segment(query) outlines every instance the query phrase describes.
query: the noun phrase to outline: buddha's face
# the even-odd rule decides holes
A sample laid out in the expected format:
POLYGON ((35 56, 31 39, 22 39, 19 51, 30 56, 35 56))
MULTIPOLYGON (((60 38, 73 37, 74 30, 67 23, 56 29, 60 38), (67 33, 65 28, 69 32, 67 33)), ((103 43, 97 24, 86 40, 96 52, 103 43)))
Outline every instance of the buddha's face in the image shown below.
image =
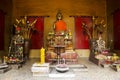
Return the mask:
POLYGON ((58 20, 61 20, 62 18, 61 14, 58 14, 58 20))
POLYGON ((57 20, 62 20, 62 14, 60 13, 58 13, 56 17, 57 17, 57 20))

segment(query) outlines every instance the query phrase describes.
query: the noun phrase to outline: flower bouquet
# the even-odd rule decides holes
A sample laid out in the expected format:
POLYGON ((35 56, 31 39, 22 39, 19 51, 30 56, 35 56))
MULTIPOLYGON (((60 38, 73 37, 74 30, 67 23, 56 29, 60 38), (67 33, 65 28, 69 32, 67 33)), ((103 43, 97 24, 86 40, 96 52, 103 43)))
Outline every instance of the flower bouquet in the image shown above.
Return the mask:
POLYGON ((30 39, 32 35, 32 31, 34 30, 34 26, 33 26, 36 22, 38 20, 35 20, 31 23, 30 24, 28 20, 27 22, 27 16, 23 16, 25 17, 20 19, 21 20, 16 19, 16 24, 13 25, 17 28, 18 27, 20 27, 22 29, 20 30, 22 35, 24 38, 25 39, 30 39))

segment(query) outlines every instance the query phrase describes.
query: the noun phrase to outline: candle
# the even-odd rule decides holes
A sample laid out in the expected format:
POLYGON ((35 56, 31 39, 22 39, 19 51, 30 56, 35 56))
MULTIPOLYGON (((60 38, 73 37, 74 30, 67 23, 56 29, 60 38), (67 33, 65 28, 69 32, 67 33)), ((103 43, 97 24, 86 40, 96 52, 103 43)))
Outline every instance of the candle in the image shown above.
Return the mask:
POLYGON ((45 49, 42 47, 40 50, 40 61, 41 63, 45 63, 45 49))

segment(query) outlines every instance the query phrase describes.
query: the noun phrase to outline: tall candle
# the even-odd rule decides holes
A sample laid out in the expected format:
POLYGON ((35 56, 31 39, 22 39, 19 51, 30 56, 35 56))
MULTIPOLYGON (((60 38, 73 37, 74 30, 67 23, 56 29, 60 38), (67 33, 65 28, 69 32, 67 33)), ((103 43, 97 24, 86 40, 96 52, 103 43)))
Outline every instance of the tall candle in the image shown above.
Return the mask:
POLYGON ((40 50, 40 61, 41 63, 45 63, 45 49, 42 47, 40 50))

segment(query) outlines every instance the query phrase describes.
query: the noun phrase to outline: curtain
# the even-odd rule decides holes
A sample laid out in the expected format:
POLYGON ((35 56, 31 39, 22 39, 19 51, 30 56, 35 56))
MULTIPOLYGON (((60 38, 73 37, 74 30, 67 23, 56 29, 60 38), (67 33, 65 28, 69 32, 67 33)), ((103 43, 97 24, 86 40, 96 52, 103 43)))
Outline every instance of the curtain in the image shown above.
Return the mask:
POLYGON ((43 38, 44 34, 44 17, 38 16, 37 17, 33 16, 28 16, 28 20, 30 23, 34 21, 36 18, 37 20, 34 26, 34 31, 32 32, 31 41, 31 49, 39 49, 43 47, 44 47, 44 41, 43 40, 44 36, 43 38))
POLYGON ((5 21, 5 16, 4 12, 0 10, 0 50, 4 50, 4 33, 5 21))
POLYGON ((113 20, 114 24, 114 49, 119 50, 120 50, 120 36, 119 38, 120 30, 120 10, 119 9, 115 11, 113 15, 113 18, 114 22, 113 20))
POLYGON ((78 49, 89 49, 89 37, 85 31, 82 26, 82 23, 84 23, 88 26, 87 27, 91 33, 92 35, 92 18, 88 16, 81 16, 79 17, 74 17, 75 19, 75 48, 78 49))

